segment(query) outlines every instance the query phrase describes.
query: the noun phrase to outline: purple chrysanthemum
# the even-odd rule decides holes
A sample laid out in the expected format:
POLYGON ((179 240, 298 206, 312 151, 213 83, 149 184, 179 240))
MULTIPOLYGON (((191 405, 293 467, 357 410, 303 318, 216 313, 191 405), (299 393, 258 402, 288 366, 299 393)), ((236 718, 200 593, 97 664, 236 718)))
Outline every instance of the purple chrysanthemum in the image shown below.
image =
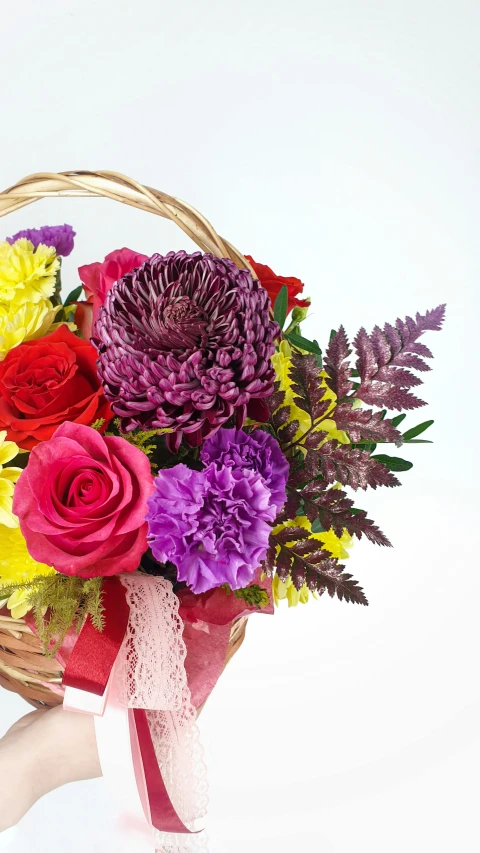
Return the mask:
POLYGON ((214 462, 218 466, 241 470, 247 469, 259 473, 271 494, 271 502, 275 507, 277 513, 281 510, 286 500, 286 484, 289 474, 289 465, 275 438, 262 430, 257 430, 249 435, 244 430, 226 429, 220 429, 215 435, 206 440, 201 450, 201 460, 206 465, 214 462))
POLYGON ((177 450, 183 435, 191 446, 199 446, 203 439, 212 434, 236 412, 238 425, 242 424, 249 404, 253 402, 260 407, 273 390, 274 372, 271 362, 278 325, 271 319, 269 295, 247 270, 238 268, 232 261, 197 252, 190 255, 182 251, 164 256, 155 255, 115 284, 107 296, 94 327, 94 340, 99 351, 99 370, 106 394, 125 431, 135 428, 169 428, 173 432, 167 437, 171 450, 177 450))
POLYGON ((156 490, 148 501, 149 511, 147 516, 150 546, 154 557, 160 562, 171 562, 176 566, 178 580, 185 583, 197 594, 228 583, 233 590, 247 586, 265 557, 275 511, 270 499, 270 491, 259 474, 252 471, 239 471, 228 467, 220 468, 213 464, 202 471, 195 471, 180 463, 172 468, 161 471, 155 481, 156 490))
POLYGON ((65 224, 60 226, 44 226, 39 229, 28 229, 19 232, 12 237, 7 238, 7 242, 11 244, 21 238, 25 238, 32 242, 35 249, 40 243, 55 248, 57 255, 65 257, 71 254, 74 247, 74 239, 76 233, 70 225, 65 224))

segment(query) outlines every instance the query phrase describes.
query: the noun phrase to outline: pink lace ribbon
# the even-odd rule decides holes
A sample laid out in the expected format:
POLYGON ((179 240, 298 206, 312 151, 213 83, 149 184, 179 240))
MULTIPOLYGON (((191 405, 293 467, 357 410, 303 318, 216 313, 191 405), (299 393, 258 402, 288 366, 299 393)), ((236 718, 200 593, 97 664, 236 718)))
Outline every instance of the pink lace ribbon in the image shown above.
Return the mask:
POLYGON ((152 853, 155 849, 167 853, 186 853, 206 851, 205 832, 195 833, 196 821, 205 814, 207 801, 206 775, 196 722, 196 711, 192 703, 185 667, 186 647, 183 638, 183 623, 178 614, 179 603, 170 583, 163 578, 134 574, 121 576, 122 594, 128 607, 128 618, 122 627, 121 605, 113 606, 119 591, 117 579, 108 579, 112 605, 106 592, 106 632, 94 635, 86 624, 70 657, 64 677, 65 691, 64 708, 94 714, 98 749, 104 778, 119 806, 118 849, 138 853, 152 853), (108 675, 106 690, 100 692, 108 675))

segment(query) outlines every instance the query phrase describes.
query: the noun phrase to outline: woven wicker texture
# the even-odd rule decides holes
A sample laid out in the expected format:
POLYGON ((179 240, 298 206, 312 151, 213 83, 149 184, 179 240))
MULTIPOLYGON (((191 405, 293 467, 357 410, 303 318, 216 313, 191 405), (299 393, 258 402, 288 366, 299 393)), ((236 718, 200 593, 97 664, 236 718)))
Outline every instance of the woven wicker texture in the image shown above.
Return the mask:
MULTIPOLYGON (((203 252, 209 252, 218 257, 230 257, 238 266, 248 268, 255 275, 248 261, 233 245, 219 235, 205 217, 187 203, 160 191, 143 185, 119 173, 103 171, 72 171, 60 173, 38 173, 26 177, 13 186, 0 193, 0 218, 43 198, 60 197, 103 197, 126 204, 171 220, 189 236, 203 252)), ((61 697, 47 686, 61 684, 63 671, 57 660, 48 660, 42 654, 39 640, 22 619, 15 620, 10 617, 7 610, 0 610, 0 686, 18 694, 35 707, 54 706, 62 703, 61 697)), ((246 620, 242 619, 233 625, 226 661, 226 665, 242 644, 245 634, 246 620)))
MULTIPOLYGON (((22 619, 15 620, 8 616, 5 609, 0 612, 0 686, 18 694, 35 707, 53 707, 62 703, 62 697, 50 689, 48 685, 61 685, 63 668, 57 661, 45 658, 42 654, 40 641, 22 619)), ((240 619, 233 625, 227 653, 225 665, 230 661, 242 644, 245 636, 247 619, 240 619)))
POLYGON ((185 202, 162 192, 145 186, 119 173, 107 171, 90 172, 85 170, 60 173, 39 173, 26 177, 13 186, 0 193, 0 216, 4 216, 40 199, 63 196, 78 197, 92 196, 109 198, 171 220, 187 234, 198 246, 202 251, 210 252, 216 256, 230 258, 239 266, 253 270, 241 252, 226 240, 219 236, 211 224, 196 210, 185 202))

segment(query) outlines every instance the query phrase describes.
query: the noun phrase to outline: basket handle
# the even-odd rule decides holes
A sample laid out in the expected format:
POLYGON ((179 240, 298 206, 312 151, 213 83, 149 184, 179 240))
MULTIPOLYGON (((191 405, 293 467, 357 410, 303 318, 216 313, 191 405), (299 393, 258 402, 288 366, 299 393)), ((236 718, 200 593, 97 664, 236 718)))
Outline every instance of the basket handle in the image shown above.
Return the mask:
POLYGON ((231 258, 239 267, 249 269, 256 279, 254 271, 242 253, 226 240, 219 236, 208 220, 194 208, 185 202, 160 191, 143 185, 120 173, 109 171, 70 171, 59 173, 37 173, 26 177, 13 186, 0 193, 0 218, 42 198, 62 196, 82 196, 105 197, 172 220, 205 252, 209 252, 218 257, 231 258))

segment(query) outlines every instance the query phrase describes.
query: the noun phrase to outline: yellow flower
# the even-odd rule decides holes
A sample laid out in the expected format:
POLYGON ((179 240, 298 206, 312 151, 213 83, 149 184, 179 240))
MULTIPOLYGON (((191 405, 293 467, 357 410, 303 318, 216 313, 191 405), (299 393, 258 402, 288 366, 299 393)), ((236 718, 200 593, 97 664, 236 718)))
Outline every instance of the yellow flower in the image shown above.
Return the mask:
POLYGON ((28 598, 30 593, 30 589, 18 589, 10 595, 6 603, 11 615, 15 619, 22 619, 31 608, 31 606, 28 602, 28 598))
POLYGON ((318 598, 315 592, 311 591, 305 583, 300 590, 296 589, 290 576, 283 582, 276 574, 272 582, 272 589, 275 606, 279 606, 279 601, 287 599, 289 607, 294 607, 300 604, 308 603, 310 596, 318 598))
MULTIPOLYGON (((0 524, 0 596, 2 586, 7 586, 31 580, 38 576, 55 575, 55 570, 50 567, 35 561, 28 552, 25 540, 19 527, 9 528, 0 524)), ((15 618, 22 618, 30 608, 27 601, 29 590, 18 589, 14 591, 7 601, 7 605, 15 618)))
POLYGON ((4 242, 0 243, 0 303, 8 304, 14 301, 18 306, 26 302, 36 304, 52 296, 55 289, 55 281, 56 273, 61 265, 54 248, 39 244, 36 250, 31 242, 24 237, 11 244, 4 242))
POLYGON ((0 431, 0 524, 10 528, 14 528, 18 526, 18 521, 12 510, 12 505, 14 488, 14 484, 22 473, 22 469, 17 467, 4 467, 8 462, 17 456, 19 449, 17 445, 13 442, 5 440, 7 435, 6 431, 0 431))
MULTIPOLYGON (((292 381, 290 374, 292 350, 287 341, 283 340, 280 345, 279 349, 272 357, 272 361, 276 374, 276 378, 280 383, 280 390, 285 391, 285 404, 290 406, 290 417, 288 423, 298 419, 299 427, 294 437, 295 442, 299 440, 311 426, 311 420, 308 414, 297 406, 295 402, 296 396, 292 390, 292 381)), ((330 417, 334 412, 337 398, 335 393, 330 389, 325 380, 327 376, 326 371, 319 371, 319 377, 320 383, 324 391, 323 399, 331 402, 323 418, 314 431, 323 431, 327 433, 325 441, 335 439, 344 445, 350 443, 348 437, 344 431, 337 430, 335 421, 330 417)))
POLYGON ((55 328, 53 324, 57 312, 61 310, 61 306, 54 307, 49 299, 43 299, 35 304, 29 303, 18 305, 14 302, 7 305, 0 302, 0 361, 4 359, 9 351, 25 341, 42 337, 55 328))
POLYGON ((25 238, 21 238, 11 245, 7 242, 0 243, 0 361, 13 348, 25 341, 41 337, 53 328, 55 317, 61 306, 54 308, 49 298, 54 294, 56 273, 60 265, 54 248, 40 244, 35 251, 32 243, 25 238))
POLYGON ((353 542, 353 538, 345 529, 341 537, 338 537, 332 529, 328 531, 315 533, 312 532, 311 523, 307 517, 303 516, 298 516, 277 526, 271 531, 275 535, 285 528, 292 527, 299 527, 305 529, 310 533, 310 537, 321 542, 326 550, 330 552, 333 557, 341 560, 349 558, 349 554, 346 549, 352 547, 353 542))
MULTIPOLYGON (((346 549, 351 547, 353 543, 353 538, 345 529, 341 537, 338 537, 332 529, 314 534, 311 529, 311 522, 304 516, 298 516, 277 526, 272 531, 274 535, 289 527, 300 527, 310 532, 310 538, 320 541, 325 549, 334 557, 341 560, 348 559, 349 554, 346 549)), ((275 603, 278 607, 278 602, 286 598, 289 606, 296 606, 300 603, 308 603, 311 594, 314 598, 318 597, 304 584, 300 590, 296 590, 291 577, 287 577, 286 581, 281 580, 275 574, 272 586, 275 603)), ((293 541, 287 545, 294 545, 293 541)))
MULTIPOLYGON (((21 468, 11 466, 3 467, 10 461, 17 456, 19 449, 14 442, 6 441, 6 431, 0 431, 0 595, 2 586, 6 586, 30 580, 39 575, 47 575, 55 572, 52 568, 36 562, 29 554, 25 540, 20 530, 18 520, 12 511, 12 504, 14 485, 22 472, 21 468)), ((7 605, 12 611, 13 618, 21 618, 30 609, 26 600, 29 592, 21 589, 15 591, 8 600, 7 605)))

